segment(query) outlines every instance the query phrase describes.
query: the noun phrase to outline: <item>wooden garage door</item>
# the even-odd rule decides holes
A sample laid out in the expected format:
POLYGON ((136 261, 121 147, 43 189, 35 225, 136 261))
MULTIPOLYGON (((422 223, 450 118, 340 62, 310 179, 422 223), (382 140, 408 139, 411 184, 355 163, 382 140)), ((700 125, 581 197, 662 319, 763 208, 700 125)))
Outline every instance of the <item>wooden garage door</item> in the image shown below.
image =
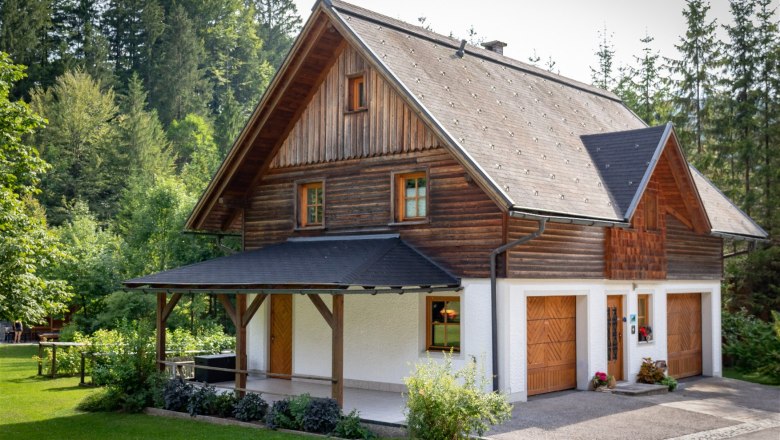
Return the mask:
POLYGON ((528 297, 528 396, 532 395, 574 388, 576 387, 576 300, 575 296, 555 296, 551 297, 528 297))
POLYGON ((701 315, 701 295, 697 293, 690 294, 667 294, 668 374, 676 378, 688 377, 702 374, 702 338, 701 315))

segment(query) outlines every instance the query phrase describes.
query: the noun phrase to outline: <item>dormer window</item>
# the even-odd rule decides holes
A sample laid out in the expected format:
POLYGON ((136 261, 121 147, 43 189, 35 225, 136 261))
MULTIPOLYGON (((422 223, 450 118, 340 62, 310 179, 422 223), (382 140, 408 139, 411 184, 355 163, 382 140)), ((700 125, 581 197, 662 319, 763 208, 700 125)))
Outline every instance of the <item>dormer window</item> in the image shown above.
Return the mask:
POLYGON ((298 197, 299 201, 298 218, 298 224, 300 228, 315 227, 322 227, 324 224, 324 197, 323 182, 319 181, 303 183, 298 186, 298 197))
POLYGON ((426 171, 419 172, 396 174, 395 179, 395 187, 396 201, 395 210, 397 222, 412 221, 421 221, 427 219, 428 203, 428 180, 426 171))
POLYGON ((349 93, 348 100, 348 111, 357 111, 367 109, 366 100, 366 95, 365 76, 361 74, 348 77, 348 89, 349 93))

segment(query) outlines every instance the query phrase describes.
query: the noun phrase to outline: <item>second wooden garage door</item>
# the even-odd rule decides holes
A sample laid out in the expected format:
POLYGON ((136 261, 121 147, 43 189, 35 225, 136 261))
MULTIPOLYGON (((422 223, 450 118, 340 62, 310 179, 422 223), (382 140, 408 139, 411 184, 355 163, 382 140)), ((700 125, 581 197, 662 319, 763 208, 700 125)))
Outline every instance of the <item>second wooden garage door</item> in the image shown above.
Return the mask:
POLYGON ((690 294, 671 294, 667 296, 667 326, 668 348, 668 374, 676 378, 688 377, 702 374, 702 354, 701 295, 697 293, 690 294))
POLYGON ((576 296, 553 296, 549 297, 528 297, 528 315, 527 319, 528 327, 528 396, 532 395, 574 388, 576 387, 576 296))

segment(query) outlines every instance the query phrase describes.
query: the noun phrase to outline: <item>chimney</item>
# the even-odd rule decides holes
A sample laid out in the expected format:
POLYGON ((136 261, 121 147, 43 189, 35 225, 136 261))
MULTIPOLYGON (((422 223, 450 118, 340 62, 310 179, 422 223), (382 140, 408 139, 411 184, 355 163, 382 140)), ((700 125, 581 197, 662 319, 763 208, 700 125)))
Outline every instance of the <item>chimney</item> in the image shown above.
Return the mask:
POLYGON ((492 51, 501 55, 503 55, 503 48, 507 46, 507 44, 501 41, 493 40, 494 41, 484 42, 480 44, 486 49, 492 51))

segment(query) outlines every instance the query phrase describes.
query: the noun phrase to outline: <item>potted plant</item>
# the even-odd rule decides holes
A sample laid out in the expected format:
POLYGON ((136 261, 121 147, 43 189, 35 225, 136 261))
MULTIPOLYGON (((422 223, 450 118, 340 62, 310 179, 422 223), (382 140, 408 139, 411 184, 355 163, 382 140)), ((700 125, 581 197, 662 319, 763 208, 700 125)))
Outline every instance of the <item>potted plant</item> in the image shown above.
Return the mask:
POLYGON ((640 327, 639 328, 639 342, 647 342, 652 341, 653 337, 652 336, 652 328, 649 326, 642 326, 640 327))
POLYGON ((613 388, 615 383, 614 377, 604 372, 596 372, 592 379, 592 385, 594 391, 605 391, 609 388, 613 388))

